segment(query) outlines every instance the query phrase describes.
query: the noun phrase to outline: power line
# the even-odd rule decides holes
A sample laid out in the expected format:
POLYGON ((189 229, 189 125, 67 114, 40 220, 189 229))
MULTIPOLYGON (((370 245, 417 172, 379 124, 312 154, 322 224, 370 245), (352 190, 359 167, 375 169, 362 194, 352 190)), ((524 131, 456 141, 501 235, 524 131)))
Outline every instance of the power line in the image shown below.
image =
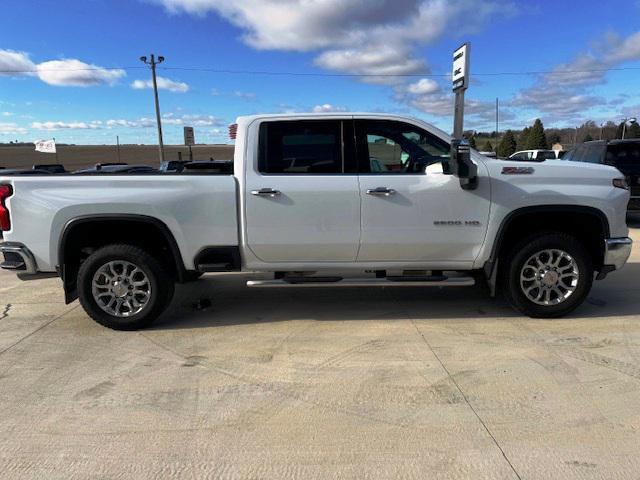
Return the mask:
POLYGON ((39 69, 17 70, 0 70, 0 74, 24 74, 44 72, 62 72, 85 71, 102 71, 106 70, 110 71, 117 70, 137 70, 144 69, 147 67, 133 66, 129 66, 125 67, 96 67, 74 68, 59 68, 51 69, 53 68, 39 69))
MULTIPOLYGON (((244 70, 219 69, 204 67, 163 67, 162 70, 195 71, 229 74, 263 75, 286 76, 307 76, 330 77, 386 77, 390 78, 397 77, 439 77, 446 78, 451 76, 451 74, 418 73, 406 74, 377 74, 355 73, 337 73, 315 72, 262 71, 244 70)), ((561 75, 573 73, 599 73, 613 71, 640 70, 640 67, 621 67, 619 68, 594 69, 556 71, 558 70, 540 71, 502 72, 472 72, 470 76, 493 76, 526 75, 555 74, 561 75)))
MULTIPOLYGON (((221 74, 254 75, 279 76, 318 77, 349 77, 390 78, 399 77, 403 78, 422 77, 446 78, 451 76, 450 74, 418 73, 396 74, 344 73, 310 72, 276 71, 220 69, 205 67, 158 67, 162 70, 206 72, 221 74)), ((562 71, 554 70, 522 71, 487 72, 472 72, 471 76, 499 76, 540 75, 545 74, 564 75, 576 73, 603 73, 617 71, 638 71, 640 67, 620 67, 618 68, 567 70, 562 71)), ((0 70, 0 74, 26 74, 44 72, 102 71, 107 70, 139 70, 145 67, 128 66, 126 67, 98 67, 76 68, 44 69, 14 70, 0 70)))

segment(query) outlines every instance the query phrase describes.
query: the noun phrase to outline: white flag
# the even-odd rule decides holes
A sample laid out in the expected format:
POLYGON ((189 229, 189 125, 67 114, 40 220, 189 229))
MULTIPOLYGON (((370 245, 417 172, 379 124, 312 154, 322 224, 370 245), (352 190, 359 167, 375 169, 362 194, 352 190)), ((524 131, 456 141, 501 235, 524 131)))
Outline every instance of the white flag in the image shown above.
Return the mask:
POLYGON ((35 146, 35 150, 40 152, 47 153, 56 153, 56 147, 55 140, 53 139, 51 140, 39 140, 35 142, 34 141, 35 146))

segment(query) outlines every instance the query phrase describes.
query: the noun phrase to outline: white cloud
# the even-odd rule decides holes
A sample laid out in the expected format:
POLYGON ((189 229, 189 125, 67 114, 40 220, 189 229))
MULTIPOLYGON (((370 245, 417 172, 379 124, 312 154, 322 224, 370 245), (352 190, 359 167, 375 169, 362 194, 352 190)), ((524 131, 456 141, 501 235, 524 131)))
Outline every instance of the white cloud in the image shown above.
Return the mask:
POLYGON ((1 111, 2 116, 9 117, 7 116, 12 116, 15 115, 11 112, 7 111, 3 111, 2 113, 1 111))
POLYGON ((102 125, 102 121, 82 122, 68 122, 70 123, 59 121, 48 121, 44 122, 32 122, 31 128, 37 130, 51 131, 62 130, 78 130, 99 129, 102 125))
MULTIPOLYGON (((203 127, 216 126, 223 126, 227 124, 219 119, 211 115, 189 114, 177 115, 173 113, 167 113, 162 116, 162 121, 163 125, 185 126, 203 127)), ((149 128, 157 126, 155 118, 150 118, 144 117, 136 120, 114 119, 107 120, 104 124, 108 128, 149 128)))
POLYGON ((4 50, 0 49, 0 76, 12 76, 27 75, 35 70, 36 66, 29 58, 28 53, 9 50, 4 50))
MULTIPOLYGON (((191 89, 187 83, 172 80, 164 77, 158 76, 157 79, 157 83, 158 89, 162 90, 166 90, 177 93, 186 93, 191 89)), ((137 89, 149 89, 153 87, 152 80, 135 80, 131 85, 132 88, 137 89)))
POLYGON ((614 63, 618 63, 640 59, 640 31, 637 32, 622 40, 615 36, 610 37, 607 47, 606 47, 609 52, 609 62, 614 63))
POLYGON ((68 59, 47 61, 37 64, 31 61, 27 53, 10 50, 0 50, 0 76, 13 76, 36 75, 45 83, 56 86, 78 86, 82 87, 106 84, 111 86, 127 74, 123 69, 112 69, 86 63, 76 59, 68 59))
POLYGON ((184 124, 194 126, 226 126, 227 123, 211 115, 190 115, 182 115, 181 120, 184 124))
POLYGON ((326 51, 318 56, 315 60, 316 65, 326 69, 359 75, 366 75, 365 80, 375 83, 396 83, 399 79, 393 76, 402 75, 411 75, 427 71, 427 66, 424 61, 411 58, 410 54, 402 47, 391 45, 376 46, 368 47, 339 49, 326 51))
POLYGON ((607 103, 606 99, 593 93, 592 87, 606 83, 607 69, 615 68, 629 61, 640 60, 640 31, 625 38, 612 34, 608 35, 594 46, 591 51, 578 54, 574 60, 556 66, 551 73, 539 76, 534 85, 519 92, 511 102, 512 106, 536 109, 544 117, 552 121, 571 120, 578 123, 588 116, 588 110, 594 107, 602 106, 607 103))
POLYGON ((637 105, 633 105, 625 107, 621 110, 621 116, 624 117, 631 117, 640 118, 640 104, 635 104, 637 105))
POLYGON ((21 127, 14 123, 0 123, 0 135, 22 135, 27 133, 27 128, 21 127))
POLYGON ((234 90, 233 95, 244 100, 249 101, 255 101, 256 99, 256 94, 251 92, 235 91, 234 90))
POLYGON ((438 92, 440 88, 439 84, 435 81, 431 79, 422 79, 417 82, 407 86, 407 92, 416 95, 423 95, 430 94, 438 92))
POLYGON ((37 75, 45 83, 56 86, 76 86, 85 87, 105 84, 112 85, 126 75, 125 71, 120 69, 109 69, 91 64, 88 64, 76 59, 67 59, 63 60, 56 60, 44 62, 37 65, 37 75))
MULTIPOLYGON (((108 129, 109 128, 121 127, 128 128, 132 128, 140 126, 137 122, 128 120, 120 119, 111 119, 104 122, 108 129)), ((148 126, 155 125, 155 121, 149 119, 149 121, 154 122, 148 126)))
MULTIPOLYGON (((418 46, 431 44, 449 32, 461 35, 475 31, 490 18, 497 15, 509 15, 515 11, 514 4, 504 0, 328 0, 320 1, 298 0, 178 0, 150 0, 163 6, 171 12, 203 16, 211 12, 217 13, 241 29, 245 43, 257 49, 318 52, 315 62, 319 67, 351 74, 380 76, 418 73, 426 71, 426 63, 413 53, 418 46)), ((367 80, 382 83, 394 83, 394 78, 376 77, 367 80)))
POLYGON ((344 112, 348 111, 346 107, 339 106, 335 106, 331 104, 326 103, 321 105, 317 105, 313 108, 313 112, 318 113, 344 112))

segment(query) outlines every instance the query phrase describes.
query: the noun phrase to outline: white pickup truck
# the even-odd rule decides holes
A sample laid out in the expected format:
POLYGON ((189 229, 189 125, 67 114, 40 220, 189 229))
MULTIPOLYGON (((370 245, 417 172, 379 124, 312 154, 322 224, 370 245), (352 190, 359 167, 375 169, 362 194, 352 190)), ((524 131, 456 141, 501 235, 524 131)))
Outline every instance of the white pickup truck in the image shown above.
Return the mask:
POLYGON ((488 159, 462 145, 451 150, 451 139, 443 132, 417 119, 375 114, 326 114, 318 115, 266 115, 238 117, 233 174, 115 174, 0 177, 0 226, 4 233, 2 268, 15 270, 23 279, 60 275, 68 303, 78 298, 89 315, 102 325, 118 329, 143 328, 160 315, 171 300, 175 283, 192 281, 205 272, 270 272, 274 278, 248 280, 250 287, 385 287, 469 286, 482 281, 493 295, 498 287, 517 310, 532 317, 557 317, 567 314, 583 302, 596 275, 600 279, 623 266, 632 251, 625 217, 630 194, 623 175, 611 166, 551 160, 542 163, 488 159))

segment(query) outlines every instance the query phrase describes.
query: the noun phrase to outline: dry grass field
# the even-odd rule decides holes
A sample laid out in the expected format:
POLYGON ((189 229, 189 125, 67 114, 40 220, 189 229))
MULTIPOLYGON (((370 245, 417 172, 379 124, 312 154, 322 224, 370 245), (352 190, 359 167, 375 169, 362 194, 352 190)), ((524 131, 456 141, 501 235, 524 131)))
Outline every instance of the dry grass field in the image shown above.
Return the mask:
MULTIPOLYGON (((34 164, 61 163, 69 170, 73 170, 83 167, 93 166, 97 163, 120 162, 158 166, 158 150, 156 145, 120 145, 120 158, 115 145, 74 145, 72 146, 58 146, 57 162, 55 155, 36 152, 32 146, 0 146, 0 167, 13 168, 31 168, 34 164)), ((199 160, 206 160, 212 157, 216 160, 233 159, 234 145, 197 145, 192 147, 194 159, 199 160)), ((170 160, 177 160, 180 151, 184 159, 188 159, 189 152, 188 147, 181 145, 167 145, 165 149, 165 159, 170 160)))

